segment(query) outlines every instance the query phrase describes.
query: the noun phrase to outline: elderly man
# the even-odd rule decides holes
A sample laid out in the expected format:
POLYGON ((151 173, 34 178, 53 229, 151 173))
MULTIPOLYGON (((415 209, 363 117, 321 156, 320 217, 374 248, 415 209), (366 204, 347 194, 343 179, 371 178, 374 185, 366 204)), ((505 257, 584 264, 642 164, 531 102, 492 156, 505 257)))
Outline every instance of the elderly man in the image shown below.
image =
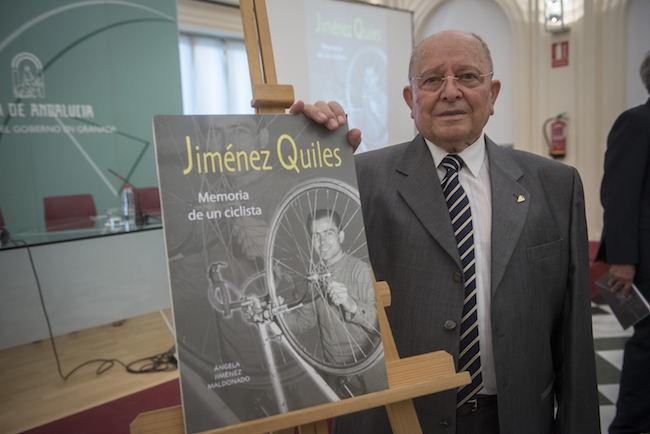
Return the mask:
MULTIPOLYGON (((410 62, 409 81, 403 92, 419 134, 411 141, 357 156, 356 164, 371 261, 378 280, 389 281, 394 299, 388 313, 401 357, 443 349, 453 356, 459 370, 469 371, 473 380, 469 386, 414 400, 424 433, 598 434, 599 423, 589 299, 587 243, 583 193, 579 175, 573 168, 528 153, 500 148, 483 133, 502 84, 493 78, 493 67, 488 47, 477 35, 449 30, 427 38, 415 48, 410 62)), ((337 433, 387 433, 391 431, 383 408, 340 418, 336 424, 337 433)), ((346 120, 339 104, 322 102, 305 106, 300 101, 291 108, 333 129, 346 120)), ((349 135, 350 143, 358 143, 360 132, 353 129, 349 135)))

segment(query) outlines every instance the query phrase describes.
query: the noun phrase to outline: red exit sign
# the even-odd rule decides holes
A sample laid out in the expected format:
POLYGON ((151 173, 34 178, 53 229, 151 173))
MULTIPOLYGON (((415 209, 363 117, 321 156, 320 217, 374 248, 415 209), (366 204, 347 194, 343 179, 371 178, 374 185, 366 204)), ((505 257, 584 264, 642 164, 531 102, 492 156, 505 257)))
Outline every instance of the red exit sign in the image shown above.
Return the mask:
POLYGON ((551 58, 552 62, 551 66, 554 68, 567 66, 569 63, 569 41, 562 41, 560 42, 553 42, 551 46, 551 58))

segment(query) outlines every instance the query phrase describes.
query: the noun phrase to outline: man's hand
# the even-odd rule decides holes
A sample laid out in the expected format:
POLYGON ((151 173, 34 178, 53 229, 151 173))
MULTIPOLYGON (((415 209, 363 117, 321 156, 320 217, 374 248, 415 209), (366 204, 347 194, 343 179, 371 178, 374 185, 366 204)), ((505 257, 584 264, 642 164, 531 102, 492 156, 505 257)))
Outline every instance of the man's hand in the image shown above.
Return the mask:
POLYGON ((270 322, 273 318, 271 306, 267 301, 261 301, 257 296, 251 296, 246 298, 246 302, 242 305, 244 316, 248 321, 258 324, 264 324, 270 322))
POLYGON ((327 290, 328 297, 335 306, 340 306, 351 315, 355 314, 358 308, 357 303, 349 295, 348 289, 341 282, 332 281, 329 286, 327 290))
MULTIPOLYGON (((313 104, 305 104, 302 100, 297 100, 292 105, 289 110, 291 114, 298 114, 303 113, 309 118, 315 122, 323 125, 331 131, 347 123, 347 117, 344 110, 339 103, 332 101, 329 102, 319 101, 313 104)), ((349 144, 355 151, 361 142, 361 131, 356 128, 349 130, 347 137, 349 144)))
POLYGON ((627 296, 630 294, 635 274, 635 265, 629 264, 611 264, 609 270, 609 276, 608 284, 613 290, 617 292, 622 290, 624 295, 627 296))

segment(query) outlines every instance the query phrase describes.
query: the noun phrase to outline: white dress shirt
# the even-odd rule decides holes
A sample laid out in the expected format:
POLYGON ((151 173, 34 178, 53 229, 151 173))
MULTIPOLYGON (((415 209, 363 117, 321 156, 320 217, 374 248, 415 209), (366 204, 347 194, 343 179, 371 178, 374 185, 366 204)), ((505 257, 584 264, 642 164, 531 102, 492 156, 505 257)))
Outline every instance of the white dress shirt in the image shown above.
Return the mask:
MULTIPOLYGON (((479 394, 497 394, 492 341, 490 312, 491 296, 491 188, 489 172, 489 164, 486 152, 484 132, 478 140, 458 154, 465 163, 459 172, 459 180, 468 196, 471 209, 475 248, 475 262, 477 293, 477 306, 483 388, 479 394)), ((443 180, 447 170, 439 164, 448 153, 425 138, 426 143, 433 158, 439 178, 443 180)))

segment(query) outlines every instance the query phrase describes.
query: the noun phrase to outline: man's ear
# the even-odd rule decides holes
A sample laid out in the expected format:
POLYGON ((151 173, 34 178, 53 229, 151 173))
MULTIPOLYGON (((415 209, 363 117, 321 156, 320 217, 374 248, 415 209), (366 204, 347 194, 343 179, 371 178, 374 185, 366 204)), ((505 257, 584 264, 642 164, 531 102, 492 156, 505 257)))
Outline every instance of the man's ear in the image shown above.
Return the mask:
POLYGON ((491 104, 490 114, 493 115, 494 113, 494 107, 495 103, 500 91, 501 86, 501 82, 498 80, 492 80, 490 86, 491 96, 490 94, 491 104))
POLYGON ((413 96, 412 89, 410 85, 403 87, 403 97, 410 110, 410 115, 412 119, 413 117, 413 96))
POLYGON ((340 230, 338 235, 339 243, 342 244, 345 238, 345 232, 342 230, 340 230))

